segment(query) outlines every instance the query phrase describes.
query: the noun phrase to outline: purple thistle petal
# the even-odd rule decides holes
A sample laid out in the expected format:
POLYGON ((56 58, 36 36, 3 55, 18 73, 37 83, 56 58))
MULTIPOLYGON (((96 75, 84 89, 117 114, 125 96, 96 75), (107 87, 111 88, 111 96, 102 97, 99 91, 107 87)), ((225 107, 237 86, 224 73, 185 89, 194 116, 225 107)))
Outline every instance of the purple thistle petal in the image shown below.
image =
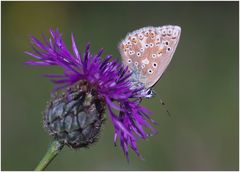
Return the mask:
POLYGON ((49 48, 50 46, 50 44, 47 40, 46 36, 43 34, 42 33, 43 40, 44 38, 44 42, 49 48))
POLYGON ((23 63, 30 65, 43 66, 49 66, 49 63, 45 62, 37 61, 39 62, 33 61, 28 61, 23 63))
POLYGON ((118 135, 115 131, 114 138, 114 146, 116 146, 117 139, 118 137, 118 135))
POLYGON ((51 78, 65 78, 67 76, 60 74, 45 74, 42 76, 46 77, 51 78))
POLYGON ((100 57, 102 54, 104 50, 105 49, 102 49, 98 52, 97 57, 100 57))
POLYGON ((106 98, 106 102, 113 108, 119 111, 121 111, 121 110, 120 106, 119 106, 115 104, 107 97, 106 98))
POLYGON ((68 79, 64 79, 60 80, 50 80, 54 83, 56 84, 67 83, 71 81, 68 79))
POLYGON ((75 42, 74 35, 72 32, 71 36, 72 44, 72 48, 74 53, 76 57, 76 58, 80 60, 80 56, 75 42))
POLYGON ((36 55, 30 52, 23 52, 26 54, 40 60, 43 58, 41 57, 36 55))
POLYGON ((108 109, 110 113, 110 115, 114 125, 115 125, 115 127, 128 135, 129 137, 134 138, 134 136, 125 128, 124 124, 119 121, 119 120, 115 115, 112 110, 110 106, 108 104, 108 109))
POLYGON ((32 39, 32 43, 38 47, 39 48, 44 50, 48 50, 47 49, 44 44, 43 44, 33 36, 30 38, 32 39))

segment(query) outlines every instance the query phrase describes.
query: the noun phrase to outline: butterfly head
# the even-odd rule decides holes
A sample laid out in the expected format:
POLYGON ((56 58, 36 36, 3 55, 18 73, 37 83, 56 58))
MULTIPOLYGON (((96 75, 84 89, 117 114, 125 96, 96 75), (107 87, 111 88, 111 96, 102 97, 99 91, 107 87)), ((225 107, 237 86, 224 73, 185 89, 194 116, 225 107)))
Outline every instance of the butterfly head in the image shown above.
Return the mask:
POLYGON ((145 89, 144 92, 145 92, 144 97, 147 98, 152 98, 155 94, 156 96, 156 94, 152 88, 147 88, 149 89, 145 89))

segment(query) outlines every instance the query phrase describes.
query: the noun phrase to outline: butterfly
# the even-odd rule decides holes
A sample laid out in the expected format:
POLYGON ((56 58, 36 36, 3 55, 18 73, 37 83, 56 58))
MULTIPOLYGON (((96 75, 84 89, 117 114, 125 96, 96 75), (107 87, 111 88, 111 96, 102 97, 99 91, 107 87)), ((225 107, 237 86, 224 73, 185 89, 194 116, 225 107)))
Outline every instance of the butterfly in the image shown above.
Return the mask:
POLYGON ((134 88, 141 87, 145 88, 141 92, 141 97, 150 98, 154 95, 153 87, 161 77, 164 72, 172 59, 174 53, 178 44, 180 38, 181 30, 180 26, 167 25, 160 27, 145 27, 134 31, 130 33, 120 42, 118 47, 121 55, 122 59, 124 65, 128 66, 129 72, 132 72, 131 79, 132 87, 134 88))

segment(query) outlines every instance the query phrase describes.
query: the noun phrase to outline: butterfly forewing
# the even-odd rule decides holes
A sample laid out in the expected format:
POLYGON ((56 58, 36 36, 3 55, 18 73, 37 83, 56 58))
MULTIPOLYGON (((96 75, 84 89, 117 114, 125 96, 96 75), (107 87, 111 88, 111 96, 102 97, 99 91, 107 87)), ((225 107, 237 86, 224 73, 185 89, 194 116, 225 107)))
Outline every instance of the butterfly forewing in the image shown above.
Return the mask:
POLYGON ((179 41, 181 30, 180 26, 174 26, 168 25, 170 26, 156 27, 147 27, 140 29, 128 34, 125 39, 120 42, 119 47, 123 62, 126 65, 130 68, 130 71, 137 70, 141 76, 138 81, 144 83, 145 87, 147 88, 151 87, 158 81, 169 64, 171 60, 176 48, 179 41))

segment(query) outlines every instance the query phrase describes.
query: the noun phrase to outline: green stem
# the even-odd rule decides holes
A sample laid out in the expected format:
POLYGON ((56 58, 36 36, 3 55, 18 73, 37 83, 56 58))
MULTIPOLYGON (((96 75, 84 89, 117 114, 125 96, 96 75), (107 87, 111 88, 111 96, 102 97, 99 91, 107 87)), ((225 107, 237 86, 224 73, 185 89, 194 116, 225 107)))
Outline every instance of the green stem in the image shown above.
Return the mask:
POLYGON ((35 169, 35 171, 43 171, 48 165, 56 156, 61 150, 63 148, 63 144, 62 144, 57 141, 53 141, 50 145, 46 153, 38 165, 35 169))

